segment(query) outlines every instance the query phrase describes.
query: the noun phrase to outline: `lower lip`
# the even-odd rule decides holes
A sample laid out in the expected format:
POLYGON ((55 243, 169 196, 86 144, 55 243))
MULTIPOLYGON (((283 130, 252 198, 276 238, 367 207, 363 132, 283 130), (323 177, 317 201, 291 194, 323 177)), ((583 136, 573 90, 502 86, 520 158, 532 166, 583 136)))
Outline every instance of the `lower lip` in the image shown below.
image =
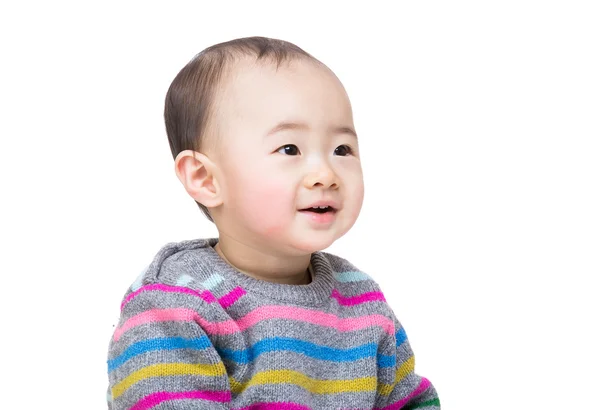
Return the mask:
POLYGON ((323 213, 319 213, 308 211, 299 211, 303 214, 309 217, 311 221, 312 221, 319 224, 324 224, 331 223, 334 219, 337 211, 332 211, 323 213))

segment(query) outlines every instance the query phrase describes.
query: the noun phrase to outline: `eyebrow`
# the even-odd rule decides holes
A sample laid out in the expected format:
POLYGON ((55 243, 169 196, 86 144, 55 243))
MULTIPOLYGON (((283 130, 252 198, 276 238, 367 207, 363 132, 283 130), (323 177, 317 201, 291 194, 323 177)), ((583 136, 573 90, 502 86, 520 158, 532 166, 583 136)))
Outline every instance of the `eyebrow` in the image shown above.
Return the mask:
MULTIPOLYGON (((279 123, 266 134, 265 138, 284 130, 302 130, 307 131, 310 127, 305 123, 300 123, 283 121, 279 123)), ((350 127, 344 126, 339 126, 337 127, 331 127, 328 131, 332 132, 336 134, 348 134, 358 139, 356 132, 350 127)))

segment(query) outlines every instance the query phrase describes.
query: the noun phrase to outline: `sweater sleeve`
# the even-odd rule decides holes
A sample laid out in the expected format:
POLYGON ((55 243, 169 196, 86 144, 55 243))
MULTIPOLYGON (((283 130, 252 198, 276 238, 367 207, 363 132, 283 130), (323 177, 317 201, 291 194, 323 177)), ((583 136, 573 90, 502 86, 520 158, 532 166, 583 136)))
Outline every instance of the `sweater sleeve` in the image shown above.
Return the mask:
POLYGON ((381 369, 378 377, 381 381, 378 387, 378 405, 377 410, 415 409, 428 410, 440 409, 440 402, 436 391, 430 381, 424 377, 414 374, 415 358, 404 329, 396 317, 394 315, 394 337, 387 338, 387 342, 394 345, 382 347, 387 351, 393 352, 391 363, 395 364, 388 368, 381 369))
POLYGON ((109 344, 108 361, 109 388, 107 400, 109 410, 148 409, 163 403, 172 410, 193 408, 214 409, 228 409, 231 396, 228 375, 220 357, 200 323, 208 323, 200 314, 202 306, 193 290, 157 284, 148 284, 127 295, 123 301, 118 325, 109 344))

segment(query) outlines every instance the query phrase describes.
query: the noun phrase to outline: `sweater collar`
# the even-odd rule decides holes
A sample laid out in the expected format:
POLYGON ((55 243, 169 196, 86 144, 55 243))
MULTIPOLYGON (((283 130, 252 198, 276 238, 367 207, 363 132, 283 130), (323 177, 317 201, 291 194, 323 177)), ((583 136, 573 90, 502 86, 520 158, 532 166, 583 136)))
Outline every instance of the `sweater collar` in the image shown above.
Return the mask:
POLYGON ((314 275, 310 284, 302 285, 292 285, 275 283, 257 279, 249 276, 239 271, 222 259, 220 255, 213 248, 218 241, 218 237, 188 241, 186 247, 192 252, 187 252, 187 259, 192 269, 199 269, 210 275, 217 272, 227 279, 237 284, 247 291, 253 293, 258 293, 269 298, 284 302, 291 302, 302 305, 312 305, 319 304, 330 297, 334 282, 334 272, 329 260, 322 252, 315 252, 311 254, 311 263, 314 275))

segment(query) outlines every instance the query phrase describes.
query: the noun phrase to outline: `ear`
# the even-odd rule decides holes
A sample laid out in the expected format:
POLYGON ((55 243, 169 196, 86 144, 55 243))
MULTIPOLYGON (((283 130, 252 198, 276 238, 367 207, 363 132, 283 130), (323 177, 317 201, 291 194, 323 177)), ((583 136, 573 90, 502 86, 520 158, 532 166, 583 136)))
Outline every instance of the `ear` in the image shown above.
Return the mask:
POLYGON ((184 186, 189 195, 197 201, 208 208, 217 207, 223 203, 222 194, 219 184, 215 176, 216 166, 208 157, 201 153, 190 150, 186 150, 179 153, 175 160, 175 171, 180 181, 184 186))

